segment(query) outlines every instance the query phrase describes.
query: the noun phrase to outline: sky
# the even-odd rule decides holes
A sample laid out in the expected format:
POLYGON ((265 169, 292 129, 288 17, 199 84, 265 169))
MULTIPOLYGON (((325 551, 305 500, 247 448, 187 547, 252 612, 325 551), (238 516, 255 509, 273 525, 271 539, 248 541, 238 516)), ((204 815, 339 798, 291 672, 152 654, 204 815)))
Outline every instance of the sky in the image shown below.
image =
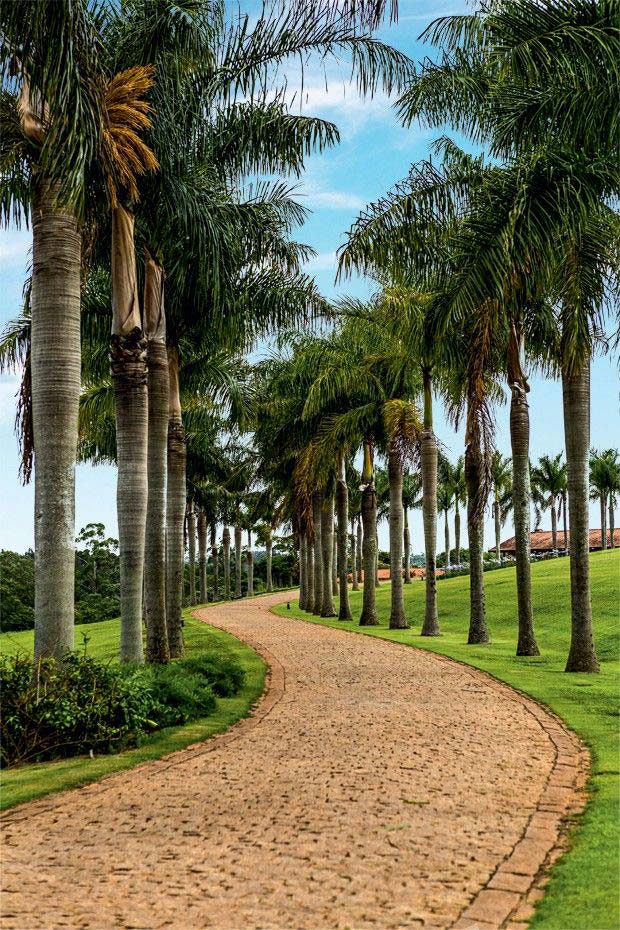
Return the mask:
MULTIPOLYGON (((302 93, 296 93, 296 104, 303 112, 331 120, 338 125, 342 139, 339 146, 310 157, 305 175, 296 184, 300 200, 312 211, 296 238, 312 246, 317 253, 304 269, 315 277, 322 292, 329 298, 346 294, 362 297, 372 292, 368 281, 357 278, 334 285, 337 249, 345 240, 346 232, 360 211, 407 175, 410 164, 428 156, 431 143, 440 133, 435 130, 400 127, 390 101, 382 93, 371 99, 362 99, 346 81, 347 72, 330 67, 325 71, 315 67, 306 72, 302 93)), ((19 482, 17 445, 13 430, 18 377, 0 376, 0 548, 21 551, 33 546, 33 486, 22 487, 19 482)), ((616 359, 597 358, 592 365, 591 444, 600 449, 620 444, 619 386, 616 359)), ((76 480, 76 532, 88 522, 103 522, 110 534, 116 535, 116 475, 113 467, 78 465, 76 480)), ((564 450, 561 384, 532 376, 530 399, 531 429, 531 459, 536 460, 543 454, 556 454, 564 450)), ((380 31, 380 36, 418 61, 433 51, 416 39, 434 17, 468 10, 463 0, 399 0, 399 22, 380 31)), ((31 242, 28 230, 0 230, 0 327, 19 313, 31 242)), ((463 434, 454 432, 441 410, 437 410, 434 429, 452 461, 463 453, 463 434)), ((496 443, 502 453, 509 456, 508 405, 496 407, 496 443)), ((423 551, 421 514, 413 513, 412 544, 414 553, 423 551)), ((491 518, 485 524, 485 545, 495 544, 491 518)), ((291 93, 300 84, 295 68, 287 73, 291 93)), ((599 508, 592 504, 591 527, 600 526, 599 508)), ((381 548, 387 548, 388 533, 386 523, 379 532, 381 548)), ((514 534, 510 520, 503 531, 502 539, 514 534)), ((543 516, 542 529, 550 528, 548 515, 543 516)), ((443 531, 439 532, 439 547, 443 546, 443 531)))

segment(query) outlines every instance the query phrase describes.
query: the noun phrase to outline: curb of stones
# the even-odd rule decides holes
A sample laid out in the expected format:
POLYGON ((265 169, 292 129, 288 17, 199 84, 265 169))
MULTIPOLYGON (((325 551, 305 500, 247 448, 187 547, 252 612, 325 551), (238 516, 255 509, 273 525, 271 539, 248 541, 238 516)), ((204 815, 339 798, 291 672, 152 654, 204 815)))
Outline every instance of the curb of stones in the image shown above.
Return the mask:
MULTIPOLYGON (((69 797, 73 791, 98 795, 114 787, 114 780, 149 769, 149 776, 155 776, 167 769, 212 752, 223 743, 231 742, 245 735, 257 726, 271 712, 284 696, 286 685, 285 669, 278 659, 263 646, 245 635, 243 641, 263 658, 267 666, 264 690, 246 715, 221 732, 208 737, 203 741, 169 753, 159 759, 146 761, 129 769, 109 774, 93 782, 67 789, 40 799, 17 805, 0 815, 0 826, 4 827, 17 822, 29 819, 59 808, 65 803, 71 803, 69 797)), ((199 615, 201 610, 192 614, 195 618, 212 626, 219 627, 208 617, 199 615)))
MULTIPOLYGON (((522 705, 537 721, 554 747, 554 761, 541 796, 519 839, 512 849, 447 930, 526 930, 549 879, 549 870, 568 849, 570 832, 575 818, 585 807, 588 799, 587 786, 590 769, 590 753, 581 739, 552 711, 528 695, 488 673, 463 662, 409 643, 400 643, 374 636, 389 645, 415 649, 442 662, 459 665, 472 677, 522 705)), ((309 619, 296 617, 291 619, 314 623, 309 619)), ((345 636, 352 631, 342 629, 345 636)))

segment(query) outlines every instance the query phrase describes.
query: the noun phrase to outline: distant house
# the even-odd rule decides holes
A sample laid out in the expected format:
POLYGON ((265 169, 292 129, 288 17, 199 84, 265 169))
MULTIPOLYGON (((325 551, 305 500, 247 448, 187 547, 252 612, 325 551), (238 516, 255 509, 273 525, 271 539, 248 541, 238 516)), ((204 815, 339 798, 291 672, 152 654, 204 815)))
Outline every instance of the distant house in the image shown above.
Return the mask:
MULTIPOLYGON (((425 568, 410 567, 410 577, 413 579, 425 577, 425 568)), ((390 579, 390 568, 379 568, 378 573, 378 577, 380 581, 386 581, 390 579)), ((437 568, 436 573, 438 577, 443 575, 445 570, 437 568)), ((348 576, 349 580, 351 580, 351 572, 348 576)))
MULTIPOLYGON (((553 552, 552 539, 552 533, 548 531, 531 532, 531 550, 533 555, 544 555, 553 552)), ((590 529, 589 534, 589 551, 602 550, 602 529, 590 529)), ((500 543, 500 552, 505 555, 514 557, 516 553, 516 542, 514 537, 500 543)), ((558 550, 564 550, 564 532, 560 529, 557 534, 558 550)), ((614 547, 620 547, 620 529, 614 529, 613 542, 614 547)), ((611 548, 611 532, 607 530, 607 545, 611 548)), ((568 548, 570 548, 570 533, 568 533, 568 548)), ((494 546, 491 551, 496 551, 494 546)))

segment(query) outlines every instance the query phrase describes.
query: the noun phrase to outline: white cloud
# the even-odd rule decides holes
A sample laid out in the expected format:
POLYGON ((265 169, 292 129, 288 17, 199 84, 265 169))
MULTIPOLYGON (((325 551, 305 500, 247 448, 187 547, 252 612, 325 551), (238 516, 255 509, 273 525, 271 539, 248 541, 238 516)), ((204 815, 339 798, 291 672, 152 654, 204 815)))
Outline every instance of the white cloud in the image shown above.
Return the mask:
POLYGON ((332 271, 335 276, 337 262, 336 251, 330 251, 328 252, 322 252, 318 253, 307 262, 304 269, 308 274, 324 271, 332 271))
POLYGON ((358 211, 363 208, 364 203, 358 196, 343 191, 325 190, 311 190, 302 192, 305 200, 310 208, 317 208, 337 210, 349 210, 358 211))

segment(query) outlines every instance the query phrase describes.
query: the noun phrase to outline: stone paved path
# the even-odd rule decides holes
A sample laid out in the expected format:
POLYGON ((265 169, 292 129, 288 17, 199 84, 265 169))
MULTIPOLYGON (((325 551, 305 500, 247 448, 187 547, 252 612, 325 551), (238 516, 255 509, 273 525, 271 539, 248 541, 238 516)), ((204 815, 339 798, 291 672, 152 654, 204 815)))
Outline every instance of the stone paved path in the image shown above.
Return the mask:
POLYGON ((208 609, 203 617, 259 647, 272 664, 270 695, 254 715, 223 736, 91 786, 19 808, 4 817, 2 930, 149 928, 184 930, 361 930, 367 928, 525 927, 523 896, 557 834, 557 824, 571 797, 579 747, 553 717, 514 692, 464 667, 408 647, 271 615, 267 608, 284 599, 282 594, 208 609))

